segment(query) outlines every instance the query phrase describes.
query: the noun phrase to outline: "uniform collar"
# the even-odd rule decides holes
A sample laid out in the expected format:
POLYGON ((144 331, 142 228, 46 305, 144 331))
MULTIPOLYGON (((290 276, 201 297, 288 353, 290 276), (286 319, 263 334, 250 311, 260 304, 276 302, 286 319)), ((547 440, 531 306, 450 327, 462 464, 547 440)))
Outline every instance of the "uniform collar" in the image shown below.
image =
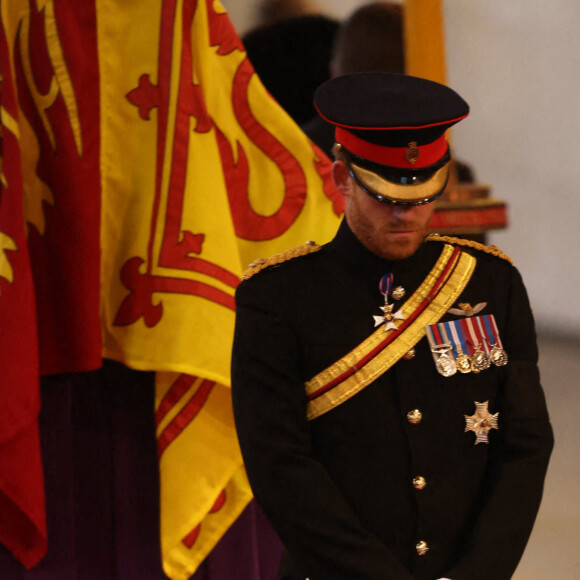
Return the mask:
POLYGON ((440 253, 440 247, 436 244, 423 243, 411 257, 403 260, 388 260, 378 256, 366 248, 357 238, 348 225, 344 218, 335 237, 329 245, 338 254, 353 267, 369 274, 381 275, 386 272, 395 272, 402 274, 414 271, 420 271, 434 263, 440 253))

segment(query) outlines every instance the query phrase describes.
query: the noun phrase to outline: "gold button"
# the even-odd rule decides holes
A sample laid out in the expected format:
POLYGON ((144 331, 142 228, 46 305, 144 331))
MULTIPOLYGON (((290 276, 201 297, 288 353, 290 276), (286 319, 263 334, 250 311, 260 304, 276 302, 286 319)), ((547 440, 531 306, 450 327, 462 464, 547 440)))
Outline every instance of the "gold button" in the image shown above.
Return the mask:
POLYGON ((407 414, 407 418, 408 422, 414 425, 418 424, 421 422, 422 418, 422 413, 417 409, 410 411, 407 414))
POLYGON ((427 484, 426 479, 422 476, 417 476, 413 478, 413 485, 417 490, 421 490, 425 488, 427 484))
POLYGON ((413 348, 411 348, 403 357, 404 360, 411 360, 415 357, 416 353, 415 349, 413 348))
POLYGON ((429 548, 428 544, 424 541, 419 541, 416 545, 416 551, 419 556, 423 556, 424 555, 428 552, 429 548))

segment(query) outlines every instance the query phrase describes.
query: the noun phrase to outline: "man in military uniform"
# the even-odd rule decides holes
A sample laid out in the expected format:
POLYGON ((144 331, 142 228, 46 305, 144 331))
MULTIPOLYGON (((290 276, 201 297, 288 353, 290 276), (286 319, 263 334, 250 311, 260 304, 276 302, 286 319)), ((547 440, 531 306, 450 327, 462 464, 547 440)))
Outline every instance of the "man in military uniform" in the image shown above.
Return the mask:
POLYGON ((331 171, 337 188, 346 198, 345 218, 334 240, 321 247, 311 243, 249 269, 237 292, 237 315, 232 372, 234 411, 243 456, 254 493, 287 549, 278 578, 321 580, 506 580, 512 576, 525 547, 537 513, 553 439, 538 373, 534 323, 520 274, 499 250, 453 238, 425 237, 435 198, 445 189, 450 157, 444 131, 468 115, 468 105, 454 91, 437 83, 392 73, 358 73, 334 78, 320 87, 314 100, 320 115, 336 126, 337 155, 331 171))

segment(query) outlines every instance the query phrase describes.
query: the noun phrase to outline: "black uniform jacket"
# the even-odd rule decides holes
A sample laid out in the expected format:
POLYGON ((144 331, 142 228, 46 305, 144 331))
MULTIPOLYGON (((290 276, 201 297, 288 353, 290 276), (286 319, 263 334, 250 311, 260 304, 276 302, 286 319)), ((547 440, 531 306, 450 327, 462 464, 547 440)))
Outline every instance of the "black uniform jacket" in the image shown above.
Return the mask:
MULTIPOLYGON (((427 242, 408 260, 389 262, 367 251, 343 222, 335 239, 318 251, 261 271, 238 287, 232 374, 234 410, 240 444, 253 492, 287 549, 280 578, 320 580, 434 580, 443 576, 456 580, 510 579, 522 554, 540 503, 545 473, 553 441, 538 370, 534 324, 527 296, 518 271, 507 261, 480 250, 464 248, 477 258, 476 270, 457 302, 488 303, 481 314, 494 314, 509 361, 506 366, 444 378, 436 370, 427 339, 420 339, 413 360, 402 360, 358 394, 314 420, 306 420, 305 382, 346 354, 374 331, 373 315, 380 315, 384 299, 379 290, 379 280, 387 271, 394 273, 394 286, 404 286, 408 298, 431 269, 442 250, 443 242, 427 242), (474 415, 476 402, 489 401, 490 413, 499 412, 499 430, 491 430, 488 443, 475 444, 475 432, 465 432, 465 415, 474 415), (406 414, 415 408, 422 412, 422 422, 411 425, 406 414), (412 485, 414 476, 423 476, 428 484, 420 491, 412 485), (430 549, 420 557, 415 548, 420 540, 430 549)), ((458 318, 447 313, 443 320, 458 318)))

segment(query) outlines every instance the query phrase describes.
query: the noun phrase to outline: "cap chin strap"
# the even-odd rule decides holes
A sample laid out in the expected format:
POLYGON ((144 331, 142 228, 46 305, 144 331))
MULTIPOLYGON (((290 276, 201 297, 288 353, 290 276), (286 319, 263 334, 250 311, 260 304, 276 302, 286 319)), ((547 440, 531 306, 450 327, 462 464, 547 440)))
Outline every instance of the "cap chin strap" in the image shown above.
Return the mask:
POLYGON ((436 171, 432 179, 417 185, 409 185, 395 184, 383 179, 376 174, 363 168, 355 168, 384 190, 381 194, 363 182, 353 167, 349 158, 346 162, 351 176, 357 185, 367 194, 379 202, 392 205, 413 206, 423 205, 434 201, 441 196, 445 189, 448 182, 449 174, 449 165, 447 164, 436 171), (418 197, 414 196, 410 199, 406 199, 396 196, 397 192, 402 193, 408 193, 404 189, 415 188, 415 193, 419 193, 417 188, 424 189, 431 189, 433 179, 440 182, 438 189, 435 193, 428 194, 424 197, 418 197))

